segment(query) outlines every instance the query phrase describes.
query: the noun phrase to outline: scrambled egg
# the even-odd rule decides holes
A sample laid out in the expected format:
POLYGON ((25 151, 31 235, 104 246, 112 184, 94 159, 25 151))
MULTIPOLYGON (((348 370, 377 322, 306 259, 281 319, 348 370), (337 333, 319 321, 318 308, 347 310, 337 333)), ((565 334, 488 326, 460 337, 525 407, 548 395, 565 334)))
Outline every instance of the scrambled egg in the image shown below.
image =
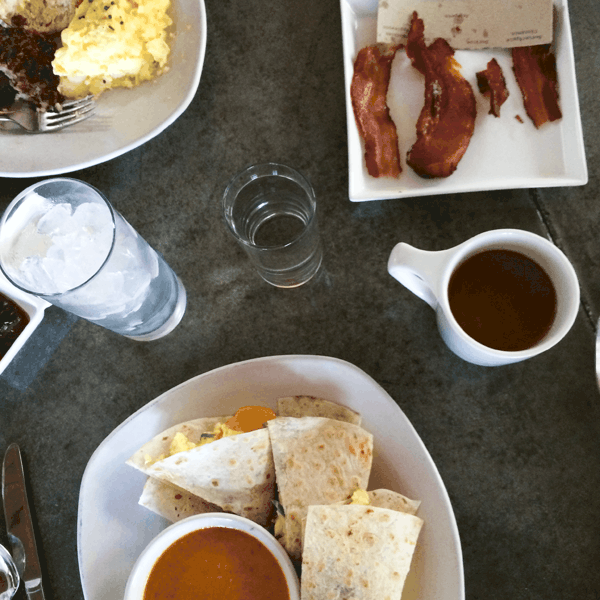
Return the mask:
POLYGON ((192 449, 199 446, 205 445, 222 438, 240 434, 244 432, 235 430, 222 423, 217 423, 212 431, 206 436, 201 438, 199 442, 195 443, 188 439, 186 435, 180 432, 176 433, 171 442, 168 454, 162 454, 154 459, 149 455, 145 455, 145 464, 148 466, 175 454, 192 449))
POLYGON ((179 432, 175 434, 175 435, 170 445, 169 452, 169 456, 181 452, 193 449, 196 445, 195 443, 190 441, 183 433, 179 432))
POLYGON ((349 504, 370 505, 370 499, 367 491, 359 488, 351 495, 349 504))
POLYGON ((167 12, 170 6, 170 0, 83 0, 69 26, 61 34, 63 47, 58 50, 52 63, 55 74, 61 77, 59 91, 69 98, 83 97, 90 93, 96 95, 107 89, 118 87, 132 87, 146 80, 152 79, 165 71, 170 50, 167 40, 166 29, 173 23, 167 12))
MULTIPOLYGON (((370 505, 370 499, 367 491, 360 488, 357 488, 350 497, 347 498, 346 504, 370 505)), ((285 531, 285 516, 278 512, 274 526, 274 536, 278 539, 284 537, 285 531)))
POLYGON ((286 520, 282 514, 278 513, 274 525, 274 534, 273 534, 276 539, 280 539, 284 537, 286 520))

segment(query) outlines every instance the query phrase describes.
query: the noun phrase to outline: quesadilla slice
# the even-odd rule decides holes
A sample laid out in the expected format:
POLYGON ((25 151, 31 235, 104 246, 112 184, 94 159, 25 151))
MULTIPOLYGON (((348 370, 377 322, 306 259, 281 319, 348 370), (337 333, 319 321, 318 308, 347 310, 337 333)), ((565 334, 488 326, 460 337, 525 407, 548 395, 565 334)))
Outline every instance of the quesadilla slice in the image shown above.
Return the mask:
POLYGON ((351 504, 310 506, 307 512, 302 565, 301 592, 302 600, 344 599, 361 600, 401 600, 402 591, 410 566, 423 521, 416 516, 394 510, 366 505, 351 504))
POLYGON ((147 474, 150 466, 156 462, 165 458, 175 453, 180 449, 176 440, 181 440, 185 445, 185 440, 194 445, 199 444, 205 435, 212 433, 218 424, 227 422, 231 417, 227 416, 200 418, 175 425, 157 435, 141 447, 126 463, 131 466, 147 474))
POLYGON ((313 396, 306 396, 301 395, 281 398, 277 399, 278 411, 279 417, 303 417, 308 416, 328 418, 341 421, 345 421, 357 425, 361 425, 362 418, 360 414, 346 407, 336 403, 313 396))
POLYGON ((139 500, 140 505, 174 523, 175 522, 194 515, 212 512, 223 512, 220 506, 205 501, 201 498, 171 484, 166 483, 153 477, 148 477, 139 500))
MULTIPOLYGON (((216 417, 195 420, 171 427, 148 442, 126 462, 153 478, 182 489, 204 501, 218 506, 221 510, 234 513, 248 518, 263 526, 267 525, 273 512, 272 501, 275 497, 275 474, 268 430, 263 428, 247 432, 234 431, 226 424, 232 422, 230 417, 216 417)), ((161 497, 154 500, 159 504, 163 501, 161 497)), ((156 492, 156 488, 150 488, 149 493, 156 492)))
POLYGON ((360 504, 389 509, 413 515, 416 515, 421 502, 417 500, 413 500, 399 493, 384 489, 380 489, 369 491, 357 488, 349 498, 342 502, 336 503, 341 505, 356 504, 360 504))
POLYGON ((366 489, 372 465, 373 436, 359 426, 346 422, 320 417, 280 417, 267 423, 272 449, 279 494, 279 501, 285 515, 280 517, 276 529, 276 535, 290 555, 297 560, 301 558, 303 532, 308 506, 315 504, 329 504, 346 499, 357 488, 366 489))

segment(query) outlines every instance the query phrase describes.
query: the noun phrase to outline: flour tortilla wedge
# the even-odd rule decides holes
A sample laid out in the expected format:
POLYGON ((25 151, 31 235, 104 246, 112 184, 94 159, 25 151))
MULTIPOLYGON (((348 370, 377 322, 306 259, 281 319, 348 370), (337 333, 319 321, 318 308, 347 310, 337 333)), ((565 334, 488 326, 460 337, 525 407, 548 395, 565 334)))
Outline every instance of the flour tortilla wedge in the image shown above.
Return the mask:
POLYGON ((302 600, 339 600, 349 598, 353 600, 401 600, 402 591, 410 566, 423 521, 414 515, 383 508, 361 505, 321 505, 309 507, 307 516, 302 567, 301 592, 302 600))
POLYGON ((341 421, 345 421, 357 425, 361 425, 362 418, 360 414, 346 407, 333 402, 312 396, 301 396, 296 396, 280 398, 277 401, 279 417, 303 417, 308 416, 329 418, 341 421))
POLYGON ((172 522, 175 522, 193 515, 214 512, 223 512, 219 506, 208 502, 176 486, 164 482, 152 477, 148 477, 139 500, 140 505, 172 522))
MULTIPOLYGON (((286 508, 286 518, 283 537, 283 545, 290 548, 290 552, 296 560, 300 560, 302 551, 302 543, 305 531, 307 510, 306 506, 297 506, 291 505, 286 508)), ((370 502, 369 506, 390 509, 408 514, 415 515, 420 505, 420 501, 410 499, 398 493, 385 489, 379 489, 367 492, 370 502)), ((348 505, 348 498, 332 504, 339 505, 348 505)))
POLYGON ((321 417, 280 417, 267 423, 272 447, 280 502, 285 513, 285 521, 281 541, 290 556, 298 561, 301 557, 303 532, 308 506, 314 504, 328 504, 344 500, 357 488, 366 489, 372 465, 373 436, 359 426, 349 423, 321 417))
POLYGON ((175 434, 181 430, 191 441, 198 442, 202 433, 212 431, 216 423, 226 421, 228 417, 217 417, 196 420, 173 427, 152 439, 130 458, 127 462, 150 476, 183 489, 207 502, 217 505, 224 511, 244 516, 263 526, 267 525, 273 511, 272 501, 275 496, 275 474, 268 431, 264 429, 222 438, 207 444, 152 462, 168 452, 168 447, 175 434))
POLYGON ((216 424, 226 422, 231 416, 216 417, 200 418, 175 425, 157 435, 138 450, 133 456, 128 459, 127 464, 143 472, 148 475, 148 470, 152 463, 164 456, 168 455, 171 443, 176 433, 181 432, 192 442, 196 444, 200 441, 202 434, 212 432, 216 424))
POLYGON ((367 492, 370 500, 369 506, 389 509, 413 515, 416 515, 421 502, 417 500, 413 500, 401 494, 385 489, 378 489, 367 492))

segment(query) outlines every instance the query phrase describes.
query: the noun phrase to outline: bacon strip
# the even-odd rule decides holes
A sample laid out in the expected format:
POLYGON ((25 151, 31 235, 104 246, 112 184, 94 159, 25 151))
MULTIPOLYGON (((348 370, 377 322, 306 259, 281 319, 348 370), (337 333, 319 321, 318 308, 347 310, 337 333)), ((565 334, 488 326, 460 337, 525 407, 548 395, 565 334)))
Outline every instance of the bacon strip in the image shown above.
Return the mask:
POLYGON ((562 115, 559 105, 559 99, 557 83, 556 61, 549 44, 512 48, 513 69, 522 94, 526 112, 537 129, 545 123, 561 119, 562 115))
POLYGON ((398 47, 376 46, 369 46, 360 50, 355 61, 350 93, 354 113, 359 133, 365 144, 365 160, 368 173, 374 177, 399 177, 401 170, 397 131, 390 115, 386 100, 389 85, 392 62, 398 47))
POLYGON ((426 178, 447 177, 453 173, 467 149, 474 130, 476 114, 476 104, 474 94, 470 85, 462 76, 459 70, 460 66, 453 57, 454 51, 444 39, 438 38, 428 48, 424 41, 424 24, 415 11, 412 18, 406 49, 413 66, 425 76, 425 102, 417 122, 417 140, 409 152, 407 162, 419 176, 426 178))
POLYGON ((502 69, 494 57, 487 64, 487 69, 476 73, 477 81, 480 92, 485 96, 488 96, 490 100, 490 109, 489 114, 493 114, 496 118, 500 116, 500 108, 507 99, 509 95, 502 69))

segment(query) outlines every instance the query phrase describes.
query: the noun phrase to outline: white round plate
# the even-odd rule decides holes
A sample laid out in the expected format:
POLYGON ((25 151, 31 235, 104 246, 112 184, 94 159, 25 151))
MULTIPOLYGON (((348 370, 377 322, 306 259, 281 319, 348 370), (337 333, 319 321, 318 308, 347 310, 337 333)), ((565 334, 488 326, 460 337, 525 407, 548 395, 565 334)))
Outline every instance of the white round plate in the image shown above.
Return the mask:
POLYGON ((152 437, 171 426, 194 418, 232 413, 239 407, 258 404, 276 408, 277 398, 294 395, 314 395, 349 407, 363 415, 362 426, 374 435, 374 457, 369 489, 386 488, 422 501, 418 514, 424 521, 402 600, 464 600, 464 580, 461 547, 454 515, 444 484, 427 450, 407 418, 392 398, 368 375, 353 365, 339 359, 317 356, 292 355, 260 358, 225 366, 193 378, 166 392, 133 414, 104 440, 92 456, 84 472, 80 493, 78 520, 78 557, 85 600, 121 600, 132 567, 148 543, 169 525, 167 521, 137 504, 146 476, 125 464, 128 458, 152 437))
POLYGON ((0 155, 0 177, 32 177, 56 175, 83 169, 112 159, 138 147, 159 134, 171 124, 186 110, 197 90, 204 60, 207 35, 207 24, 204 0, 172 0, 171 16, 174 23, 168 71, 156 79, 131 89, 114 89, 99 96, 96 114, 86 121, 53 133, 31 134, 19 129, 0 130, 0 141, 2 148, 0 155))

